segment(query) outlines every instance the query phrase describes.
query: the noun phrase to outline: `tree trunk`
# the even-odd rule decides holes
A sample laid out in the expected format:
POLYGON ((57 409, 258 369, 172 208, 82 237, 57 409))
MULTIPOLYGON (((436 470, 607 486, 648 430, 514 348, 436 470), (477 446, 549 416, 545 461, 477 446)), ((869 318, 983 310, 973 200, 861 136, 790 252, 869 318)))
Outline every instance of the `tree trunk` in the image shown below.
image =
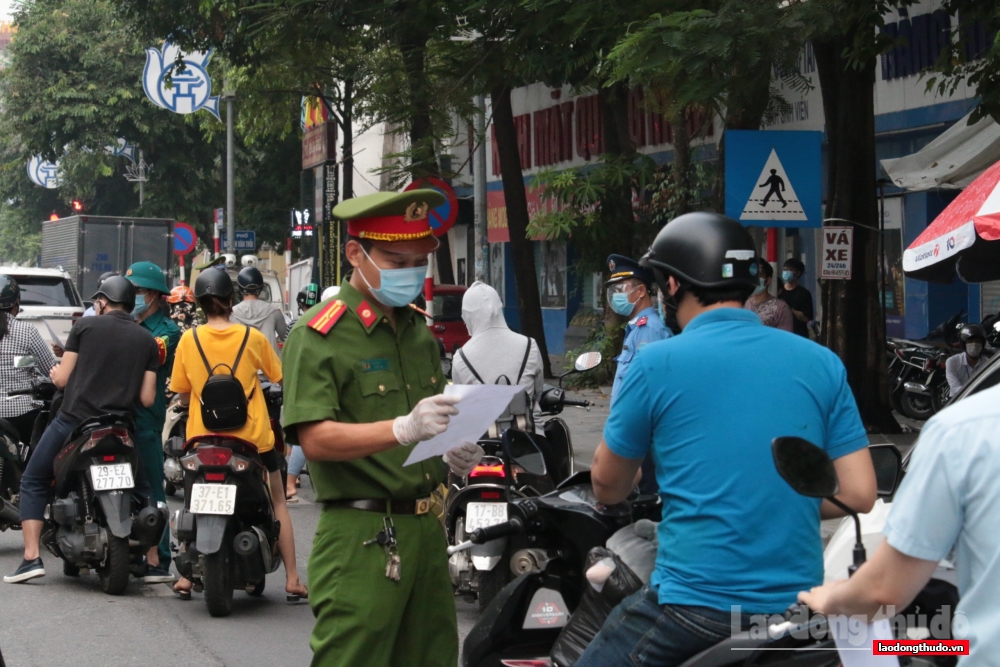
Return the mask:
MULTIPOLYGON (((400 47, 407 79, 410 105, 410 142, 411 172, 414 179, 422 177, 440 177, 440 170, 436 157, 429 94, 429 88, 425 68, 426 50, 428 38, 422 31, 406 28, 400 40, 400 47)), ((455 284, 448 235, 439 236, 440 245, 436 253, 438 276, 441 284, 455 284)))
POLYGON ((343 174, 342 193, 342 200, 353 198, 353 172, 354 168, 353 147, 353 87, 354 83, 352 79, 346 79, 343 83, 342 118, 342 170, 343 174))
POLYGON ((885 352, 885 324, 879 300, 878 280, 879 250, 876 186, 876 161, 874 127, 874 104, 875 58, 852 65, 841 56, 852 46, 851 30, 844 35, 813 43, 822 94, 829 148, 829 178, 825 218, 843 218, 851 223, 836 221, 833 225, 852 225, 854 237, 852 278, 848 280, 825 280, 822 286, 823 320, 823 343, 840 356, 847 370, 847 375, 864 422, 869 429, 885 433, 899 432, 899 426, 892 415, 888 397, 885 352))
POLYGON ((551 377, 552 373, 545 338, 532 242, 527 236, 529 220, 528 209, 511 103, 511 91, 509 86, 497 85, 491 91, 493 122, 502 179, 510 241, 516 280, 521 328, 521 333, 535 339, 542 357, 546 377, 551 377))
MULTIPOLYGON (((770 89, 772 70, 770 66, 759 68, 759 71, 746 72, 738 83, 734 84, 728 96, 728 103, 725 111, 724 130, 760 130, 770 97, 770 89), (752 87, 747 86, 746 81, 752 81, 752 87)), ((718 143, 718 158, 716 170, 716 211, 725 212, 725 131, 718 143)))
MULTIPOLYGON (((618 83, 600 90, 599 99, 603 107, 602 111, 604 146, 604 153, 608 160, 632 161, 636 155, 636 147, 629 130, 628 117, 628 88, 626 84, 618 83)), ((609 190, 608 195, 602 202, 602 223, 608 231, 609 239, 607 250, 608 254, 616 253, 635 258, 645 250, 636 246, 632 199, 632 183, 624 183, 616 190, 609 190)), ((624 325, 629 318, 619 315, 605 303, 604 312, 604 327, 606 336, 611 340, 609 347, 616 355, 622 349, 624 341, 624 325)), ((609 375, 613 378, 617 365, 610 356, 602 363, 607 365, 609 375)))

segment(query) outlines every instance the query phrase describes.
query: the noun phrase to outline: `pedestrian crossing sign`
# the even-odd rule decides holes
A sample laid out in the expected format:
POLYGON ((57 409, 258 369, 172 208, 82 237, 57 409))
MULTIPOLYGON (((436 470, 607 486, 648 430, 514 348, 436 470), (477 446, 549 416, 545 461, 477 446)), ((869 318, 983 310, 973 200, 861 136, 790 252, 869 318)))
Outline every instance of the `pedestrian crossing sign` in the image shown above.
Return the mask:
POLYGON ((822 227, 822 219, 820 158, 822 133, 805 131, 750 131, 730 130, 725 133, 726 170, 726 214, 746 225, 757 225, 765 227, 822 227))

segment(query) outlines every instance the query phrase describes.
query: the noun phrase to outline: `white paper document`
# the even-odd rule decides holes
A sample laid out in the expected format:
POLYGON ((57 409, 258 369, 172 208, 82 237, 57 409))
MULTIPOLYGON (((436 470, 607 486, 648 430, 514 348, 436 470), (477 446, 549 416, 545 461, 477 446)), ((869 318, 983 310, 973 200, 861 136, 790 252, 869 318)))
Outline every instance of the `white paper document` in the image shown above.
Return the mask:
POLYGON ((41 320, 44 324, 53 342, 60 347, 65 348, 65 344, 63 342, 59 337, 45 318, 41 318, 41 320))
POLYGON ((461 400, 456 406, 460 414, 451 417, 446 431, 415 446, 403 465, 410 465, 437 456, 441 456, 449 450, 467 442, 476 443, 506 409, 515 395, 524 388, 519 385, 447 385, 444 394, 459 396, 461 400))
POLYGON ((873 655, 873 639, 893 639, 892 629, 888 619, 881 619, 872 623, 865 624, 843 616, 829 617, 830 628, 836 644, 843 667, 899 667, 898 657, 891 655, 873 655))

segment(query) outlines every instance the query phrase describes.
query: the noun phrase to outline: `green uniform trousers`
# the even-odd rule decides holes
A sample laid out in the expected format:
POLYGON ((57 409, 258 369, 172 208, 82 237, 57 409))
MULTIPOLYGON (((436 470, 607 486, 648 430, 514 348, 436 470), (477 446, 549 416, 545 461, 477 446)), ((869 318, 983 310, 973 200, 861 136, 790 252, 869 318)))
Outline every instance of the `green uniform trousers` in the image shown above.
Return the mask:
MULTIPOLYGON (((164 458, 161 432, 142 429, 136 431, 136 444, 141 466, 151 488, 152 501, 166 503, 166 497, 164 489, 164 458)), ((171 561, 170 542, 169 530, 165 530, 159 546, 159 554, 161 566, 169 571, 171 561)))
POLYGON ((458 641, 455 603, 448 568, 445 535, 437 518, 431 515, 393 517, 401 562, 401 581, 395 582, 385 576, 387 559, 384 548, 376 544, 361 546, 383 528, 383 514, 348 508, 327 507, 319 521, 309 564, 310 604, 317 620, 310 641, 313 652, 312 667, 454 667, 458 660, 458 641))

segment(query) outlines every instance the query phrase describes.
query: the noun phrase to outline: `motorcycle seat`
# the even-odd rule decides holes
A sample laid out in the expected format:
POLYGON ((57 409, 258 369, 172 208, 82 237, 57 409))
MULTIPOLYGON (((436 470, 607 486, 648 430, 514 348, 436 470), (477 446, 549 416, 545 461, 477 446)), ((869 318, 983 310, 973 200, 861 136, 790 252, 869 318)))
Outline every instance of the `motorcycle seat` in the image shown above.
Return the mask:
POLYGON ((749 632, 742 632, 725 639, 721 642, 712 646, 693 656, 681 664, 680 667, 725 667, 733 664, 734 658, 734 649, 750 649, 759 647, 770 640, 757 638, 751 638, 749 632))

